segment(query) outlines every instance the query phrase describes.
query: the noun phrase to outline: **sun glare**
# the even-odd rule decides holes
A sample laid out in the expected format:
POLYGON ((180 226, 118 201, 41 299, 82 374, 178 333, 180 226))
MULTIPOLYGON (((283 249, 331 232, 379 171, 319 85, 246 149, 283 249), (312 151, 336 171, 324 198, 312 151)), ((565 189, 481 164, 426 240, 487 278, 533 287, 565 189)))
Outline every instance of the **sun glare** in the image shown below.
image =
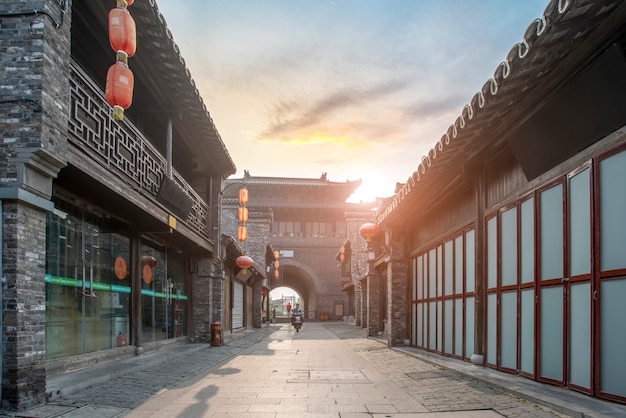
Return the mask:
POLYGON ((359 203, 374 202, 376 198, 383 197, 387 197, 392 194, 388 192, 380 181, 375 180, 371 180, 365 179, 360 187, 348 198, 347 202, 354 203, 359 203))

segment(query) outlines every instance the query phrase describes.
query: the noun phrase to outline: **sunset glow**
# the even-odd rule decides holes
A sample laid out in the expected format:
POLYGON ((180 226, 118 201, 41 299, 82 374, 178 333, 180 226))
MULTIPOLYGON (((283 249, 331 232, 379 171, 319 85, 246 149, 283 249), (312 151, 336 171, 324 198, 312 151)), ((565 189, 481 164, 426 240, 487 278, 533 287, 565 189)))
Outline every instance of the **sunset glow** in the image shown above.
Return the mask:
POLYGON ((392 195, 397 182, 403 183, 417 168, 418 164, 460 114, 464 106, 493 74, 515 44, 522 41, 526 28, 543 13, 548 0, 447 0, 443 1, 361 0, 298 2, 283 0, 228 1, 206 0, 157 0, 158 5, 224 142, 241 176, 244 169, 257 176, 318 178, 325 171, 330 181, 362 180, 363 185, 350 200, 368 200, 392 195))

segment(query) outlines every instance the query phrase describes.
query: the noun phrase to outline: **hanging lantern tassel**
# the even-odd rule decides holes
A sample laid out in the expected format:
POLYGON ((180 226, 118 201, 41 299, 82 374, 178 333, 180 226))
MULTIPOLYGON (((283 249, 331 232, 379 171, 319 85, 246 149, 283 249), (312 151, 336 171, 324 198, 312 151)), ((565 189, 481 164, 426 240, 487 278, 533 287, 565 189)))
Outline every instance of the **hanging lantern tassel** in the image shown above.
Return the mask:
POLYGON ((107 103, 113 108, 113 118, 119 121, 123 120, 124 114, 124 110, 129 108, 132 103, 133 90, 134 86, 134 75, 126 63, 127 58, 125 53, 120 51, 117 55, 118 60, 109 69, 107 73, 105 94, 107 103))

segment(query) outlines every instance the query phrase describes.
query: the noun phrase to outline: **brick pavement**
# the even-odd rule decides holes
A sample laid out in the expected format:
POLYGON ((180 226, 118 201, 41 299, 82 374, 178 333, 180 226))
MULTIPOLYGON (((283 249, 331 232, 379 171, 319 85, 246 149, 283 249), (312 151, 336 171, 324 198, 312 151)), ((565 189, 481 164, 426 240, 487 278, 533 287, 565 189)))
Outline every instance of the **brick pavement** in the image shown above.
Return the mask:
POLYGON ((278 417, 300 415, 315 417, 498 417, 564 417, 568 415, 508 393, 497 387, 388 347, 380 341, 366 337, 365 330, 348 323, 307 323, 302 333, 297 334, 287 325, 276 325, 244 333, 221 348, 192 344, 173 350, 159 362, 116 378, 71 393, 46 405, 17 413, 6 413, 0 417, 67 418, 116 417, 139 418, 156 416, 189 418, 223 416, 278 417))
POLYGON ((567 415, 543 406, 532 403, 455 372, 390 349, 382 342, 372 339, 360 338, 358 334, 339 336, 345 339, 352 348, 356 352, 386 375, 388 378, 431 412, 480 411, 492 410, 505 417, 567 417, 567 415))
MULTIPOLYGON (((142 404, 160 393, 171 389, 187 380, 220 364, 245 350, 275 331, 275 328, 265 327, 259 330, 240 333, 223 346, 218 348, 205 344, 191 344, 171 349, 169 353, 161 352, 143 355, 147 359, 153 356, 162 358, 163 362, 150 359, 147 366, 107 381, 90 386, 84 389, 70 390, 68 395, 53 400, 47 404, 18 412, 0 411, 0 418, 95 418, 118 417, 142 404)), ((80 379, 80 373, 76 373, 76 379, 80 379)))

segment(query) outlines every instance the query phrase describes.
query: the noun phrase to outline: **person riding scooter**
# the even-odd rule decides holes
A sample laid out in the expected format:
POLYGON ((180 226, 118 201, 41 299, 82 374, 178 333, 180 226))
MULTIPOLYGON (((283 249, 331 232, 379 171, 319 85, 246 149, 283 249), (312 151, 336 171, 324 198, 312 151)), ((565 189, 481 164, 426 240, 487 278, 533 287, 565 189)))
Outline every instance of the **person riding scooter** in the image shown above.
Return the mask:
POLYGON ((291 322, 291 323, 293 327, 295 322, 298 326, 296 328, 297 332, 298 331, 302 324, 303 320, 303 311, 299 304, 297 302, 295 308, 292 309, 291 322), (297 319, 295 318, 298 317, 297 319))

